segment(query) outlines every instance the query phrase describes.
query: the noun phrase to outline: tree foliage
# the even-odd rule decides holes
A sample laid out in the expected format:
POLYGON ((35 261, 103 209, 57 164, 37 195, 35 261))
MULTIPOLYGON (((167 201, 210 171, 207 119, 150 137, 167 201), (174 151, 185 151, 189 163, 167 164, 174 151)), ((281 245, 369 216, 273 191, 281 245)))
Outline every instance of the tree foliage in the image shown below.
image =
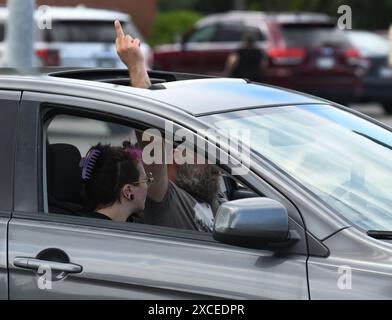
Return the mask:
POLYGON ((165 11, 158 14, 154 24, 152 34, 149 40, 150 45, 155 46, 161 44, 168 43, 172 43, 174 39, 177 34, 181 34, 191 29, 194 24, 202 17, 202 14, 194 11, 188 10, 173 10, 169 11, 165 11))

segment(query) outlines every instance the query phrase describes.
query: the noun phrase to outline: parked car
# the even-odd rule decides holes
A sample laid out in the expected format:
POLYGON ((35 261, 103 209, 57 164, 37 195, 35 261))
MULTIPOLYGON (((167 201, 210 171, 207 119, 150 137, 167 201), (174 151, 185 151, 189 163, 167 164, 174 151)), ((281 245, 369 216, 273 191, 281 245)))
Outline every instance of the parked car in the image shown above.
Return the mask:
MULTIPOLYGON (((142 40, 141 48, 146 58, 145 60, 148 68, 152 67, 152 51, 148 44, 144 41, 143 37, 137 29, 129 15, 118 11, 88 8, 84 6, 70 7, 53 7, 48 10, 45 16, 51 17, 51 29, 39 29, 40 10, 36 11, 35 18, 37 24, 35 32, 36 36, 35 52, 36 54, 36 66, 43 66, 82 67, 93 67, 116 68, 123 66, 117 55, 114 43, 115 35, 113 24, 116 19, 119 19, 123 25, 125 32, 142 40)), ((0 9, 0 65, 5 66, 6 62, 4 59, 5 42, 5 30, 8 14, 8 8, 4 7, 0 9)))
POLYGON ((358 99, 363 102, 377 102, 382 104, 386 112, 392 113, 392 68, 389 64, 389 59, 390 45, 388 40, 381 36, 373 32, 356 30, 347 31, 347 35, 350 42, 360 53, 362 60, 361 64, 363 69, 361 80, 361 88, 358 99))
POLYGON ((206 78, 173 73, 149 72, 153 85, 150 90, 128 87, 127 71, 71 70, 55 71, 41 70, 42 75, 0 75, 1 116, 0 121, 0 237, 0 297, 4 299, 64 299, 95 298, 160 299, 210 298, 249 299, 391 299, 390 280, 392 273, 392 163, 392 133, 390 128, 362 114, 328 101, 239 79, 206 78), (198 142, 203 141, 208 155, 216 148, 217 166, 221 172, 227 199, 217 211, 214 234, 132 223, 121 223, 77 216, 71 211, 54 211, 52 204, 81 204, 80 154, 98 140, 117 143, 104 124, 110 123, 141 130, 154 128, 164 132, 168 122, 198 142), (224 142, 229 129, 250 131, 250 155, 248 172, 234 176, 232 169, 242 162, 242 154, 234 145, 224 142), (42 270, 52 270, 45 283, 50 282, 50 290, 42 284, 42 270), (213 129, 218 129, 223 140, 212 136, 213 129))
POLYGON ((265 82, 271 84, 313 94, 341 102, 351 101, 358 89, 359 81, 356 71, 358 60, 358 52, 350 46, 342 31, 338 30, 334 21, 328 16, 320 14, 306 13, 269 14, 260 12, 233 12, 210 15, 200 20, 193 29, 183 36, 182 42, 169 45, 164 45, 154 48, 155 69, 164 70, 222 75, 226 60, 230 52, 237 49, 241 44, 244 34, 251 32, 257 40, 258 47, 269 55, 269 65, 266 72, 265 82))

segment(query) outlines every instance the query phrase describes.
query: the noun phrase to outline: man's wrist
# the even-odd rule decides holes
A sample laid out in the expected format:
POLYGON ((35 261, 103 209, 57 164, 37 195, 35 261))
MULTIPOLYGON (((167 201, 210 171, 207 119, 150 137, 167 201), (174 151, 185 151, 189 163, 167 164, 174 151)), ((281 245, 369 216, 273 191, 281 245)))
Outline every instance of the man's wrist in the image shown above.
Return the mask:
POLYGON ((127 67, 130 73, 140 73, 145 71, 144 61, 138 62, 133 61, 129 63, 128 62, 127 67))
POLYGON ((147 71, 144 66, 130 67, 128 68, 130 76, 131 84, 131 86, 139 88, 148 88, 152 85, 151 84, 147 71))

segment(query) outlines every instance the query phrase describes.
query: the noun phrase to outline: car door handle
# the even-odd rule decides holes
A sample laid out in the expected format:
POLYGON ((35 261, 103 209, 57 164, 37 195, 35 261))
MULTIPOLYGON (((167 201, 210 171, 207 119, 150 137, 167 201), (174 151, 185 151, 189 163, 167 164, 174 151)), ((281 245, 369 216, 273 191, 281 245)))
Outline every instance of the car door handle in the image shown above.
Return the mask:
POLYGON ((18 257, 14 259, 14 266, 26 269, 37 270, 41 267, 42 268, 49 268, 53 271, 59 271, 67 273, 73 273, 73 274, 82 272, 82 266, 70 263, 62 263, 31 258, 18 257))

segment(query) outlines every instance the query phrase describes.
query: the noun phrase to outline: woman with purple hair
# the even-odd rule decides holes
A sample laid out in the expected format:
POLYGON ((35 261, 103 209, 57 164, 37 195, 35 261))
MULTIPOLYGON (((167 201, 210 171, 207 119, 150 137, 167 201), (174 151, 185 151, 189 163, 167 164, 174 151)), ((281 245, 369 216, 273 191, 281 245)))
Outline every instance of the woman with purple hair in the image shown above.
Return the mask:
POLYGON ((124 142, 122 147, 114 147, 110 145, 106 145, 98 144, 90 149, 85 157, 81 160, 82 178, 85 184, 85 188, 87 200, 86 212, 83 213, 88 217, 96 218, 121 222, 130 221, 134 215, 140 213, 144 210, 148 187, 153 182, 153 178, 146 174, 141 160, 142 156, 141 151, 133 146, 128 142, 124 142))

